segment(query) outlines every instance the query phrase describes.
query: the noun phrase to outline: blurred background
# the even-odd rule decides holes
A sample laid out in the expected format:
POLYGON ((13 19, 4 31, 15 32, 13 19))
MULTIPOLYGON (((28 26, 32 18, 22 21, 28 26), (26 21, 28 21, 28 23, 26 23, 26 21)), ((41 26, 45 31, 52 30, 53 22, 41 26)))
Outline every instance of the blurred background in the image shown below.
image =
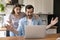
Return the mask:
MULTIPOLYGON (((12 9, 16 3, 17 3, 21 4, 22 8, 22 10, 20 11, 25 12, 25 6, 28 4, 30 4, 34 6, 34 13, 38 15, 39 15, 42 20, 44 25, 46 25, 50 24, 51 19, 53 16, 53 18, 57 17, 60 18, 60 4, 60 0, 0 0, 0 27, 1 27, 5 26, 3 25, 5 20, 9 20, 5 18, 9 18, 8 17, 11 12, 12 10, 12 9), (6 16, 7 16, 7 17, 6 17, 6 16)), ((54 32, 53 33, 60 33, 60 26, 59 28, 60 24, 60 20, 59 18, 59 22, 55 25, 53 26, 56 26, 52 29, 54 30, 50 30, 48 30, 48 34, 50 31, 52 33, 52 31, 54 32)), ((9 32, 6 32, 6 29, 5 31, 1 31, 0 33, 2 36, 0 37, 4 37, 9 36, 9 32), (3 33, 3 34, 2 35, 2 33, 3 33)), ((0 28, 0 30, 1 30, 1 29, 0 28)), ((4 30, 4 29, 3 28, 3 30, 4 30)))

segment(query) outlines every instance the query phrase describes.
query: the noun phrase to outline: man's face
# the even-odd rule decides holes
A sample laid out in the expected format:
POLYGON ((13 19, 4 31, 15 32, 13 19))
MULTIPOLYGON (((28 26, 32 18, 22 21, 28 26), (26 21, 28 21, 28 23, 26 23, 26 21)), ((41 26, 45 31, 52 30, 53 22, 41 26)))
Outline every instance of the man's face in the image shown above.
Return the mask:
POLYGON ((33 14, 34 9, 32 7, 31 9, 27 9, 26 12, 27 17, 28 16, 32 16, 33 14))

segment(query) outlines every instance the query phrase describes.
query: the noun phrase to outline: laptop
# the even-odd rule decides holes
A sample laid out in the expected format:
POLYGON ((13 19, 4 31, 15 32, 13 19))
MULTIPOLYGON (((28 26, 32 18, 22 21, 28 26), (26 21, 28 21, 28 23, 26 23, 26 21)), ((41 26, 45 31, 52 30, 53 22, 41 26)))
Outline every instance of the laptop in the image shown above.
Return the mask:
POLYGON ((23 37, 28 38, 45 38, 46 34, 46 25, 27 25, 25 28, 25 36, 23 37))

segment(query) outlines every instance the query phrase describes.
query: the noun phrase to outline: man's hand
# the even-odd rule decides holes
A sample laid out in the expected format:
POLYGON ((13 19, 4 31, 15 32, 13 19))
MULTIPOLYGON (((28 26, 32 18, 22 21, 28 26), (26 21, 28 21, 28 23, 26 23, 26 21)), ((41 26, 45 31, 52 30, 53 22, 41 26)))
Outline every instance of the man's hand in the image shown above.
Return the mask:
POLYGON ((56 17, 53 21, 53 17, 51 20, 51 25, 55 25, 58 21, 58 17, 56 17))
POLYGON ((35 18, 35 19, 39 19, 40 18, 39 15, 33 14, 35 18))

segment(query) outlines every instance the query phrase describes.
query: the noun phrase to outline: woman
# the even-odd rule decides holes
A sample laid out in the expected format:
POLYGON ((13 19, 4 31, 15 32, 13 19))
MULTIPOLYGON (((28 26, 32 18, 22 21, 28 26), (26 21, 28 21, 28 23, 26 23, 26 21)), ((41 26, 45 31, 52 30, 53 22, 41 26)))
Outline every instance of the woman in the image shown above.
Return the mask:
MULTIPOLYGON (((18 26, 19 19, 23 18, 25 15, 22 11, 21 13, 21 5, 17 4, 16 4, 13 9, 12 12, 9 17, 9 20, 6 21, 8 22, 10 26, 14 27, 16 30, 18 26)), ((10 31, 10 36, 15 36, 15 34, 14 33, 10 31)))

